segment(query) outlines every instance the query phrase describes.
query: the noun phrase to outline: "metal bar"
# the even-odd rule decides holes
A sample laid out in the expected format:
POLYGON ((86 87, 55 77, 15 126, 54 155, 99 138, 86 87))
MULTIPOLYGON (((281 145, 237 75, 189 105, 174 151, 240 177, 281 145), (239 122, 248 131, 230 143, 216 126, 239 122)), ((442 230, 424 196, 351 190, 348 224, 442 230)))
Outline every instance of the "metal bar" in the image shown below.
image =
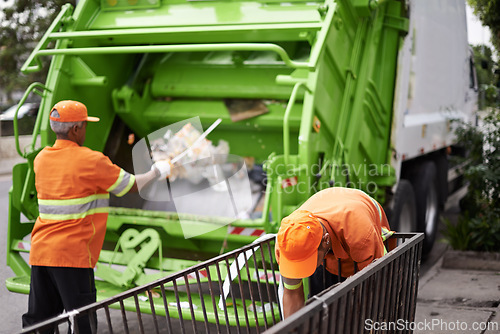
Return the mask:
POLYGON ((184 321, 183 319, 182 312, 178 291, 177 284, 176 280, 173 280, 173 284, 175 296, 176 303, 177 305, 177 309, 179 317, 180 325, 182 334, 183 333, 185 333, 184 321))
POLYGON ((336 327, 337 321, 336 323, 337 318, 338 306, 338 300, 337 300, 332 303, 333 304, 329 307, 329 311, 328 315, 329 319, 327 329, 327 333, 336 333, 336 327))
POLYGON ((158 322, 156 314, 153 300, 153 296, 151 292, 151 290, 147 290, 147 293, 150 304, 150 308, 154 323, 155 331, 156 333, 160 333, 159 332, 158 322))
POLYGON ((127 334, 129 333, 128 324, 125 311, 123 300, 120 300, 120 308, 123 322, 124 326, 125 333, 127 334))
POLYGON ((383 268, 382 267, 380 283, 379 303, 377 303, 378 307, 378 311, 377 316, 378 321, 383 321, 384 311, 387 293, 386 293, 388 281, 390 278, 390 274, 387 266, 383 268))
POLYGON ((191 296, 189 280, 185 274, 184 277, 185 285, 189 302, 189 307, 191 315, 191 320, 193 328, 194 333, 197 333, 197 328, 195 318, 193 305, 191 296))
POLYGON ((241 333, 241 330, 239 320, 238 312, 236 304, 236 300, 233 288, 232 281, 234 278, 231 277, 230 266, 228 260, 228 258, 226 258, 225 261, 229 279, 230 285, 229 283, 230 288, 230 292, 232 300, 233 306, 233 307, 235 314, 237 330, 238 333, 241 333))
POLYGON ((327 334, 328 334, 328 323, 325 321, 323 320, 328 319, 329 311, 329 307, 325 304, 319 315, 319 326, 318 333, 327 334))
POLYGON ((352 289, 347 293, 346 298, 346 308, 344 311, 346 315, 345 328, 345 330, 344 328, 345 333, 351 333, 355 334, 352 329, 353 316, 354 298, 354 293, 355 289, 352 289))
MULTIPOLYGON (((273 279, 277 284, 276 279, 276 272, 274 266, 274 262, 272 261, 273 257, 271 251, 270 241, 269 240, 266 242, 269 255, 269 257, 271 260, 270 262, 272 274, 273 275, 273 279)), ((274 288, 275 293, 275 298, 278 302, 279 300, 278 290, 274 288)), ((285 318, 284 317, 282 311, 280 307, 278 307, 279 312, 280 314, 280 318, 281 320, 285 318)))
POLYGON ((416 292, 414 289, 415 284, 418 280, 418 267, 419 263, 418 252, 417 247, 412 247, 411 251, 413 256, 412 265, 412 269, 410 277, 409 292, 408 291, 409 295, 408 301, 409 300, 407 309, 407 313, 406 315, 407 319, 412 319, 413 315, 412 314, 412 304, 410 304, 415 302, 416 292))
POLYGON ((70 331, 72 326, 73 328, 74 329, 70 332, 74 332, 76 334, 80 334, 78 323, 76 319, 76 317, 74 317, 72 322, 69 322, 68 327, 69 325, 70 331))
POLYGON ((387 269, 388 267, 388 273, 386 283, 386 290, 385 288, 386 296, 384 306, 382 314, 383 318, 385 316, 384 320, 390 320, 387 316, 391 310, 392 307, 391 300, 393 284, 393 279, 391 278, 394 278, 396 274, 394 271, 394 261, 392 261, 388 264, 387 269))
MULTIPOLYGON (((260 248, 260 252, 262 257, 262 264, 264 273, 266 288, 267 296, 269 301, 271 314, 272 318, 272 325, 276 324, 276 320, 274 312, 274 305, 272 296, 270 288, 269 279, 267 271, 266 262, 264 253, 263 249, 264 245, 263 244, 260 248)), ((266 316, 265 319, 266 329, 268 328, 267 326, 268 322, 266 316)), ((277 281, 274 275, 273 276, 273 281, 277 281)))
POLYGON ((301 86, 307 87, 305 82, 299 82, 294 85, 290 98, 287 104, 284 116, 283 136, 284 154, 283 152, 284 158, 284 162, 285 166, 289 166, 290 146, 290 117, 291 111, 294 107, 298 92, 301 86))
MULTIPOLYGON (((18 113, 20 109, 24 104, 32 91, 42 96, 44 91, 52 91, 41 83, 35 82, 30 85, 19 102, 16 109, 13 120, 13 126, 15 142, 17 152, 21 157, 26 158, 28 153, 21 151, 20 146, 19 140, 18 119, 18 113)), ((39 132, 43 112, 39 112, 36 119, 33 132, 32 138, 31 149, 29 153, 33 152, 36 144, 36 140, 39 132)))
POLYGON ((408 257, 409 253, 404 253, 401 258, 400 264, 402 264, 401 273, 401 280, 400 289, 397 298, 398 302, 396 311, 396 319, 405 319, 405 308, 407 301, 407 288, 409 268, 408 257))
POLYGON ((374 295, 372 303, 370 304, 370 308, 371 312, 370 313, 370 317, 373 321, 377 321, 378 323, 379 316, 378 318, 379 301, 381 297, 381 285, 384 278, 379 270, 374 276, 374 287, 373 289, 374 295))
MULTIPOLYGON (((222 279, 220 271, 219 263, 217 263, 215 264, 216 268, 219 288, 220 293, 221 291, 221 297, 223 293, 222 279)), ((223 306, 227 333, 230 334, 229 325, 229 320, 228 315, 227 308, 225 304, 225 301, 223 301, 224 303, 224 308, 223 306)), ((236 316, 237 318, 237 314, 236 312, 236 316)))
POLYGON ((165 310, 166 312, 165 316, 166 316, 167 325, 168 333, 169 333, 173 334, 172 326, 170 317, 169 313, 168 302, 166 298, 166 291, 164 285, 165 284, 161 284, 160 287, 161 292, 165 310))
POLYGON ((136 310, 136 312, 138 320, 140 333, 144 333, 144 329, 143 325, 142 318, 140 310, 138 297, 137 294, 134 294, 134 299, 136 310))
MULTIPOLYGON (((209 333, 208 322, 207 314, 205 305, 202 290, 200 280, 199 272, 198 269, 195 273, 200 301, 202 308, 203 315, 204 319, 205 327, 205 333, 209 333)), ((211 290, 210 293, 213 300, 213 295, 211 290)))
POLYGON ((407 259, 405 271, 405 284, 402 292, 404 295, 402 302, 402 306, 398 317, 402 319, 408 319, 409 311, 409 303, 411 296, 411 288, 413 271, 414 261, 414 248, 411 248, 407 255, 407 259))
MULTIPOLYGON (((410 314, 411 304, 409 304, 413 301, 413 297, 412 295, 413 293, 414 273, 416 269, 416 250, 413 246, 410 250, 409 271, 407 275, 408 281, 406 289, 406 295, 407 293, 406 301, 404 309, 404 313, 403 315, 404 319, 410 319, 410 314)), ((410 332, 409 329, 408 332, 410 332)))
POLYGON ((337 323, 336 333, 341 333, 341 334, 345 333, 344 326, 346 322, 345 319, 345 312, 347 301, 347 297, 343 296, 339 301, 338 313, 340 313, 337 315, 339 320, 337 323))
POLYGON ((316 313, 311 317, 310 317, 309 321, 305 323, 308 326, 303 326, 302 329, 302 333, 306 334, 307 333, 311 333, 312 329, 314 328, 318 328, 320 323, 319 319, 322 310, 320 310, 320 311, 316 313))
POLYGON ((212 285, 212 281, 210 271, 210 267, 206 266, 205 269, 207 273, 208 283, 212 304, 215 316, 216 326, 217 333, 221 333, 219 318, 218 314, 217 305, 215 300, 214 291, 212 285))
MULTIPOLYGON (((261 292, 259 275, 257 262, 255 258, 255 248, 252 248, 252 255, 254 262, 254 267, 256 271, 257 283, 257 292, 260 300, 264 318, 264 324, 267 330, 266 314, 265 311, 265 305, 264 300, 261 292)), ((249 285, 251 299, 254 312, 254 317, 256 321, 256 327, 259 334, 259 327, 258 314, 255 301, 253 294, 252 284, 251 277, 249 269, 249 259, 246 259, 245 264, 249 285)), ((246 252, 244 257, 246 258, 246 252)))
POLYGON ((416 246, 417 250, 417 254, 418 254, 416 258, 417 259, 417 263, 416 265, 418 269, 416 271, 413 276, 413 287, 411 296, 412 296, 410 307, 409 321, 413 321, 415 317, 416 307, 416 302, 418 287, 419 280, 418 279, 418 274, 420 266, 420 262, 422 251, 422 244, 420 244, 416 246))
POLYGON ((345 140, 344 135, 347 120, 350 113, 348 107, 353 93, 355 89, 355 85, 354 83, 356 75, 353 71, 358 68, 359 63, 362 56, 362 47, 363 41, 367 27, 369 21, 364 20, 357 27, 354 40, 352 55, 347 70, 347 75, 344 92, 342 96, 341 109, 340 107, 339 113, 340 117, 337 123, 337 128, 335 132, 337 135, 338 140, 334 142, 333 152, 334 158, 341 158, 337 155, 344 150, 339 151, 339 145, 345 140))
MULTIPOLYGON (((237 274, 238 279, 238 283, 240 290, 240 292, 242 303, 244 307, 244 313, 246 324, 247 333, 249 334, 250 332, 248 314, 248 309, 246 306, 246 302, 244 294, 242 281, 240 272, 238 269, 237 274)), ((238 260, 238 256, 235 257, 236 266, 239 268, 238 260)), ((244 250, 241 254, 245 254, 244 250)), ((254 307, 255 309, 255 304, 254 307)))
POLYGON ((363 300, 362 309, 361 307, 360 321, 361 329, 364 329, 365 325, 365 320, 371 318, 369 308, 372 304, 374 293, 375 293, 374 288, 374 276, 367 278, 367 281, 363 282, 363 290, 367 292, 365 293, 364 293, 362 298, 366 298, 366 300, 363 300))
POLYGON ((397 320, 397 312, 399 305, 400 291, 402 283, 402 274, 401 261, 403 257, 406 253, 404 253, 398 258, 394 261, 395 266, 396 276, 394 276, 394 283, 393 289, 391 294, 391 298, 393 306, 390 312, 391 320, 393 319, 397 320))
POLYGON ((321 31, 317 35, 317 40, 314 44, 312 51, 311 49, 310 65, 315 68, 319 60, 321 54, 324 50, 324 45, 326 45, 326 38, 332 26, 332 23, 336 9, 336 3, 331 0, 325 2, 328 7, 328 11, 326 14, 322 27, 321 31))
POLYGON ((292 60, 284 49, 276 44, 270 43, 217 43, 213 44, 189 44, 167 45, 124 46, 102 47, 75 48, 57 49, 52 49, 40 50, 31 54, 38 63, 40 56, 71 55, 92 55, 125 54, 148 53, 205 52, 230 51, 271 51, 277 54, 288 67, 299 69, 313 69, 308 62, 301 62, 292 60))
POLYGON ((406 257, 407 253, 403 253, 395 262, 397 263, 398 269, 398 275, 396 279, 396 284, 397 282, 396 289, 394 294, 395 304, 396 308, 393 308, 393 311, 392 311, 394 315, 393 319, 397 320, 398 318, 398 312, 400 308, 401 299, 402 295, 401 292, 402 292, 404 280, 405 266, 403 261, 406 257))
POLYGON ((360 332, 359 328, 360 322, 362 318, 362 309, 364 304, 362 300, 362 296, 364 295, 364 291, 363 287, 366 282, 367 281, 363 281, 362 283, 355 288, 353 292, 354 296, 353 300, 354 304, 353 310, 351 312, 353 313, 352 332, 354 333, 358 333, 360 332))
POLYGON ((111 334, 115 333, 113 331, 111 319, 108 305, 105 305, 104 307, 106 319, 107 321, 109 333, 111 334))
POLYGON ((97 333, 97 314, 94 312, 89 312, 88 317, 89 323, 90 321, 91 332, 93 333, 97 333))
POLYGON ((73 40, 94 38, 97 39, 104 39, 122 37, 140 36, 145 34, 150 35, 161 35, 162 37, 168 34, 191 33, 206 33, 243 31, 243 32, 259 30, 288 30, 292 29, 301 30, 307 29, 314 30, 318 30, 325 24, 312 22, 310 23, 302 23, 256 24, 234 25, 211 26, 199 27, 201 26, 190 27, 188 26, 184 27, 152 28, 148 28, 146 33, 144 29, 134 29, 134 28, 110 30, 97 30, 77 31, 53 32, 47 37, 51 40, 69 39, 73 40))

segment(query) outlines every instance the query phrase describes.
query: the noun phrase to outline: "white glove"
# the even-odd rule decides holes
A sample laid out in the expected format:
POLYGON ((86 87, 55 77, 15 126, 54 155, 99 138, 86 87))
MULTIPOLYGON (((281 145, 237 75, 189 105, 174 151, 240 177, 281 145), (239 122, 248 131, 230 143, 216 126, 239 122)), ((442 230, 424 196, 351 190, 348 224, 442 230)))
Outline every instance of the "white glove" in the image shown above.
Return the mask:
POLYGON ((166 159, 168 160, 162 160, 157 162, 152 165, 151 170, 155 170, 159 172, 160 176, 159 175, 159 180, 163 180, 168 177, 171 173, 171 164, 170 160, 166 159))

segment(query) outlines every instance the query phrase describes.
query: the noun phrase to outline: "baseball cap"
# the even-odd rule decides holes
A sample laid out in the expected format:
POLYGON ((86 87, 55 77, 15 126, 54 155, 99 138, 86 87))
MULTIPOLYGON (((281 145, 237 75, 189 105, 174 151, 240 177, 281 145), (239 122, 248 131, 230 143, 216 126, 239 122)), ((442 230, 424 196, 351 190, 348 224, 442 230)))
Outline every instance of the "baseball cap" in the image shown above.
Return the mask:
POLYGON ((279 271, 284 277, 291 278, 302 278, 311 276, 315 271, 317 267, 318 248, 321 242, 323 234, 323 228, 318 219, 311 212, 304 210, 297 210, 283 219, 277 237, 279 252, 279 271))
POLYGON ((100 118, 94 117, 89 117, 87 113, 87 108, 83 103, 75 101, 68 100, 64 100, 59 102, 55 104, 51 111, 50 120, 60 122, 77 122, 81 121, 98 122, 100 118), (57 110, 59 117, 52 117, 52 111, 57 110))

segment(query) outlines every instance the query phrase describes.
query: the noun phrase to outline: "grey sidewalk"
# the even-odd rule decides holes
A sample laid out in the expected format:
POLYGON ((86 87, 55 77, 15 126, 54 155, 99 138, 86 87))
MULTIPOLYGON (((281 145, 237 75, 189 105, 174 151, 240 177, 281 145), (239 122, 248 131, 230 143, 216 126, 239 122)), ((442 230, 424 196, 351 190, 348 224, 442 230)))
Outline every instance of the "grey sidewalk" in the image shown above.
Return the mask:
POLYGON ((497 257, 484 254, 474 254, 466 256, 462 253, 458 253, 448 250, 444 255, 419 281, 419 288, 415 323, 413 325, 415 329, 414 333, 476 333, 487 334, 500 333, 500 262, 497 257))

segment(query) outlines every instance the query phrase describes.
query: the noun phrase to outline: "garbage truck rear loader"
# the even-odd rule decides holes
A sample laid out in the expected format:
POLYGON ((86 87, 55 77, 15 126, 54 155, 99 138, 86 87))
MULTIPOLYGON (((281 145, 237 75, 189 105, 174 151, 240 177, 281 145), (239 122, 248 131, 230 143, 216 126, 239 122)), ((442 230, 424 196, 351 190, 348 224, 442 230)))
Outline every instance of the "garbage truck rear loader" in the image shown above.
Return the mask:
MULTIPOLYGON (((116 163, 133 173, 132 144, 163 127, 198 116, 204 129, 220 118, 223 122, 207 137, 214 143, 225 140, 231 153, 252 162, 256 175, 262 165, 265 190, 261 205, 254 203, 247 217, 234 220, 186 212, 173 212, 169 203, 152 203, 130 195, 110 208, 106 238, 99 263, 127 266, 131 275, 126 278, 103 273, 116 289, 98 289, 101 298, 133 285, 152 280, 142 271, 145 267, 166 273, 179 270, 194 263, 250 242, 261 234, 276 232, 282 219, 318 190, 333 186, 355 187, 368 192, 386 206, 394 230, 426 231, 427 251, 432 247, 440 207, 445 199, 445 185, 448 171, 446 151, 454 142, 451 119, 467 119, 474 100, 475 87, 466 37, 464 0, 428 1, 363 0, 289 1, 206 1, 162 0, 114 1, 81 0, 75 8, 65 5, 22 69, 24 73, 39 70, 41 57, 52 56, 46 84, 32 84, 22 101, 31 93, 41 94, 42 100, 31 146, 19 152, 27 161, 13 168, 13 186, 10 192, 7 263, 17 276, 6 281, 8 290, 28 293, 30 269, 26 261, 29 250, 29 235, 38 212, 32 160, 43 146, 52 145, 55 139, 49 125, 49 111, 58 100, 71 99, 83 102, 91 115, 100 117, 101 122, 88 125, 85 145, 108 155, 116 163), (116 252, 121 237, 131 229, 151 233, 148 240, 157 242, 146 252, 116 252), (194 230, 213 226, 210 232, 186 239, 180 219, 194 230)), ((199 199, 190 203, 193 208, 200 205, 199 199)))

